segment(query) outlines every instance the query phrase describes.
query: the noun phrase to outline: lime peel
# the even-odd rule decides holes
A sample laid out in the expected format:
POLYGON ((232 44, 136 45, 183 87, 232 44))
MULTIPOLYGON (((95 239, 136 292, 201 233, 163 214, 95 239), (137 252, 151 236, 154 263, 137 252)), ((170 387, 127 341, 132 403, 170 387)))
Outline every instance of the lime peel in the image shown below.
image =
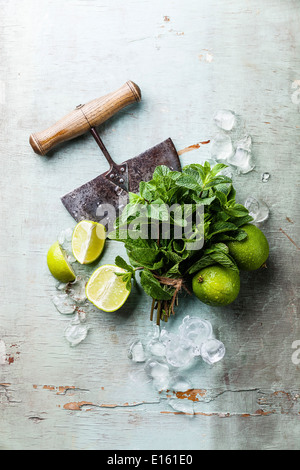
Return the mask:
POLYGON ((50 271, 53 276, 59 281, 63 283, 71 282, 76 279, 76 275, 69 262, 68 261, 64 252, 64 251, 57 240, 50 248, 47 255, 47 264, 50 271))
POLYGON ((212 306, 218 306, 227 305, 234 301, 239 294, 240 286, 240 280, 239 273, 232 269, 217 265, 213 265, 204 268, 195 275, 192 280, 193 292, 202 302, 212 306), (202 282, 198 282, 200 278, 202 282))
POLYGON ((269 255, 269 244, 263 232, 256 226, 252 224, 247 224, 241 227, 247 234, 247 238, 241 241, 232 241, 228 242, 228 246, 230 254, 235 260, 239 268, 240 269, 246 271, 253 271, 258 269, 266 263, 269 255))

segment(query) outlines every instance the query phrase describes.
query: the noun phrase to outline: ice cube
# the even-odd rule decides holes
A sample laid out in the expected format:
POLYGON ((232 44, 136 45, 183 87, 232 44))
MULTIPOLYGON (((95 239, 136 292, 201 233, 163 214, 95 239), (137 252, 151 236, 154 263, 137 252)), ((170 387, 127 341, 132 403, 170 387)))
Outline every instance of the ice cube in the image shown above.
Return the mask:
POLYGON ((234 154, 229 158, 228 159, 228 163, 233 166, 236 167, 238 172, 244 174, 245 174, 253 170, 255 166, 253 163, 252 159, 252 153, 249 151, 245 149, 241 148, 237 148, 234 154))
POLYGON ((169 375, 163 375, 153 378, 153 386, 156 390, 161 391, 165 391, 169 389, 169 379, 170 381, 169 375))
POLYGON ((226 163, 230 156, 232 156, 233 151, 233 147, 231 139, 227 134, 223 133, 219 133, 214 136, 214 137, 211 143, 211 154, 212 158, 216 160, 217 162, 226 163))
POLYGON ((166 359, 168 363, 174 367, 185 367, 189 365, 192 361, 194 357, 192 345, 187 339, 182 337, 178 335, 173 335, 171 340, 166 344, 166 359))
POLYGON ((223 168, 219 173, 219 174, 227 177, 232 179, 233 177, 233 173, 234 175, 233 169, 229 167, 225 167, 227 168, 223 168))
POLYGON ((85 323, 87 319, 87 315, 86 310, 85 312, 82 308, 78 308, 77 310, 77 314, 79 319, 81 323, 85 323))
POLYGON ((145 362, 146 358, 146 357, 143 344, 142 343, 140 340, 135 340, 130 346, 128 352, 128 357, 134 362, 140 363, 145 362))
POLYGON ((166 345, 158 339, 152 339, 147 345, 147 349, 149 353, 153 356, 162 357, 164 357, 166 352, 166 345))
POLYGON ((52 301, 54 304, 57 310, 62 314, 73 314, 76 308, 76 303, 68 294, 64 293, 60 293, 53 296, 52 297, 52 301))
POLYGON ((265 183, 269 181, 270 175, 268 172, 264 172, 262 175, 262 179, 261 177, 263 183, 265 183))
POLYGON ((71 228, 67 228, 60 233, 58 237, 58 241, 61 246, 65 251, 66 249, 67 254, 71 255, 72 254, 71 241, 72 241, 73 229, 71 228))
POLYGON ((236 115, 233 111, 225 109, 221 109, 215 113, 214 118, 213 118, 216 125, 220 128, 226 131, 230 131, 235 127, 236 123, 236 115))
POLYGON ((204 361, 208 363, 209 364, 213 364, 219 361, 224 357, 225 353, 225 348, 224 344, 220 341, 214 338, 210 338, 202 344, 201 349, 201 355, 204 361))
POLYGON ((237 149, 241 149, 251 152, 252 146, 252 137, 248 134, 247 134, 242 137, 242 138, 235 142, 235 148, 237 149))
POLYGON ((160 326, 155 323, 151 324, 151 330, 148 334, 147 332, 147 337, 149 340, 157 338, 159 338, 160 334, 160 326))
POLYGON ((190 317, 188 314, 183 320, 181 326, 180 324, 179 331, 181 336, 186 342, 190 342, 193 348, 194 355, 200 355, 200 350, 201 346, 205 340, 212 337, 212 326, 210 322, 206 320, 202 320, 197 317, 190 317))
POLYGON ((80 276, 77 276, 76 280, 75 281, 68 284, 67 284, 66 288, 66 292, 77 304, 81 304, 85 302, 87 299, 85 290, 88 279, 80 276))
POLYGON ((161 379, 168 378, 169 380, 170 374, 170 373, 168 365, 164 362, 156 359, 150 358, 146 363, 144 369, 148 376, 152 377, 154 379, 158 379, 163 378, 161 379))
POLYGON ((168 343, 172 338, 172 336, 173 334, 167 331, 166 328, 162 328, 160 332, 160 338, 159 336, 160 342, 162 342, 164 344, 168 343))
POLYGON ((71 264, 74 264, 76 262, 76 258, 71 254, 67 254, 66 259, 67 257, 67 261, 71 264))
POLYGON ((244 206, 248 209, 249 213, 249 215, 253 217, 253 222, 259 223, 264 221, 268 219, 269 215, 269 209, 267 205, 264 201, 256 199, 255 197, 251 196, 249 196, 246 200, 244 204, 244 206))
POLYGON ((170 383, 170 389, 175 392, 185 392, 193 388, 191 383, 186 377, 179 375, 177 375, 173 377, 170 383))
POLYGON ((75 346, 82 342, 86 337, 89 329, 87 325, 81 323, 79 317, 77 316, 76 318, 71 321, 65 330, 65 337, 70 344, 71 346, 75 346))
POLYGON ((175 411, 182 413, 194 415, 195 411, 194 410, 194 402, 188 399, 175 398, 171 398, 168 403, 175 411))
POLYGON ((56 289, 59 291, 65 291, 66 288, 68 284, 66 283, 58 282, 56 285, 56 289))
POLYGON ((154 388, 161 391, 169 388, 170 377, 170 373, 168 365, 162 361, 151 358, 146 363, 144 369, 147 375, 152 378, 154 388))
POLYGON ((65 240, 70 241, 72 241, 73 231, 75 229, 71 228, 67 228, 64 232, 65 238, 65 240))

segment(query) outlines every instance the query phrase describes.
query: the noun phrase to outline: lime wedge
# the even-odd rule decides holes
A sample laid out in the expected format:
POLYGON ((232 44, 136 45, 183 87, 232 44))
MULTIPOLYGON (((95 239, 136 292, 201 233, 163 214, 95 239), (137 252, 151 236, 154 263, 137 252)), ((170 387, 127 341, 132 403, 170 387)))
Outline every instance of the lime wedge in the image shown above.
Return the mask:
POLYGON ((101 254, 103 250, 105 243, 105 227, 101 224, 92 221, 84 220, 78 223, 75 228, 73 232, 72 241, 72 248, 73 254, 77 261, 81 264, 89 264, 95 261, 101 254))
POLYGON ((57 240, 50 248, 47 255, 47 261, 48 267, 51 273, 55 278, 61 282, 65 283, 73 281, 77 278, 72 268, 67 260, 63 251, 58 241, 57 240))
POLYGON ((113 312, 119 309, 125 302, 130 294, 130 290, 127 290, 126 286, 126 282, 123 281, 121 276, 118 276, 114 273, 126 273, 126 270, 123 269, 114 265, 103 265, 94 272, 88 282, 86 288, 86 295, 89 301, 93 303, 98 308, 106 312, 113 312))

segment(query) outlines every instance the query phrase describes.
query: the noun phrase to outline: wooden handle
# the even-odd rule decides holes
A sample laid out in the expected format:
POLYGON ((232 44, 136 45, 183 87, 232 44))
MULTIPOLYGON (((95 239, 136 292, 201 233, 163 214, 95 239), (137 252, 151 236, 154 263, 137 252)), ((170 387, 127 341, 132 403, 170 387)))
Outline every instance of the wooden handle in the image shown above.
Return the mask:
POLYGON ((30 135, 29 141, 35 153, 41 155, 45 155, 58 144, 70 140, 83 134, 92 128, 98 126, 123 108, 130 104, 141 100, 141 92, 139 87, 131 81, 129 81, 117 90, 102 97, 95 99, 88 103, 83 105, 79 105, 67 115, 46 130, 36 133, 30 135))

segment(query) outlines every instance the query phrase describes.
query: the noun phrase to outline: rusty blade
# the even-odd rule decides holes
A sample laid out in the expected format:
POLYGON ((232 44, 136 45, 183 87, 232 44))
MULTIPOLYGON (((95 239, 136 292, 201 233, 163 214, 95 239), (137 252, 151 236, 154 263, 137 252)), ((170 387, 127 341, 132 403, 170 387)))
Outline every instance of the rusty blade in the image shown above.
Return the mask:
POLYGON ((104 174, 106 178, 107 179, 111 182, 112 182, 119 187, 126 191, 128 191, 129 185, 128 170, 128 166, 126 162, 120 165, 115 164, 104 174))
MULTIPOLYGON (((128 193, 120 184, 118 180, 111 179, 108 177, 110 170, 100 175, 94 179, 62 197, 62 201, 69 212, 76 221, 84 220, 93 220, 97 222, 103 221, 105 205, 113 205, 117 217, 128 201, 128 193)), ((128 191, 138 193, 140 181, 148 181, 152 179, 153 173, 156 167, 160 165, 164 165, 175 171, 181 171, 181 164, 175 146, 170 138, 118 166, 126 168, 128 176, 128 191)))
POLYGON ((151 180, 156 167, 160 165, 164 165, 175 171, 181 171, 181 165, 178 154, 171 138, 169 138, 164 141, 149 149, 134 158, 127 160, 129 180, 129 192, 139 192, 139 183, 142 181, 147 181, 151 180))
POLYGON ((78 222, 81 220, 92 220, 98 222, 102 221, 107 211, 107 205, 112 205, 117 216, 119 212, 128 202, 128 192, 108 180, 105 175, 100 175, 94 179, 71 192, 61 198, 62 202, 74 219, 78 222))

